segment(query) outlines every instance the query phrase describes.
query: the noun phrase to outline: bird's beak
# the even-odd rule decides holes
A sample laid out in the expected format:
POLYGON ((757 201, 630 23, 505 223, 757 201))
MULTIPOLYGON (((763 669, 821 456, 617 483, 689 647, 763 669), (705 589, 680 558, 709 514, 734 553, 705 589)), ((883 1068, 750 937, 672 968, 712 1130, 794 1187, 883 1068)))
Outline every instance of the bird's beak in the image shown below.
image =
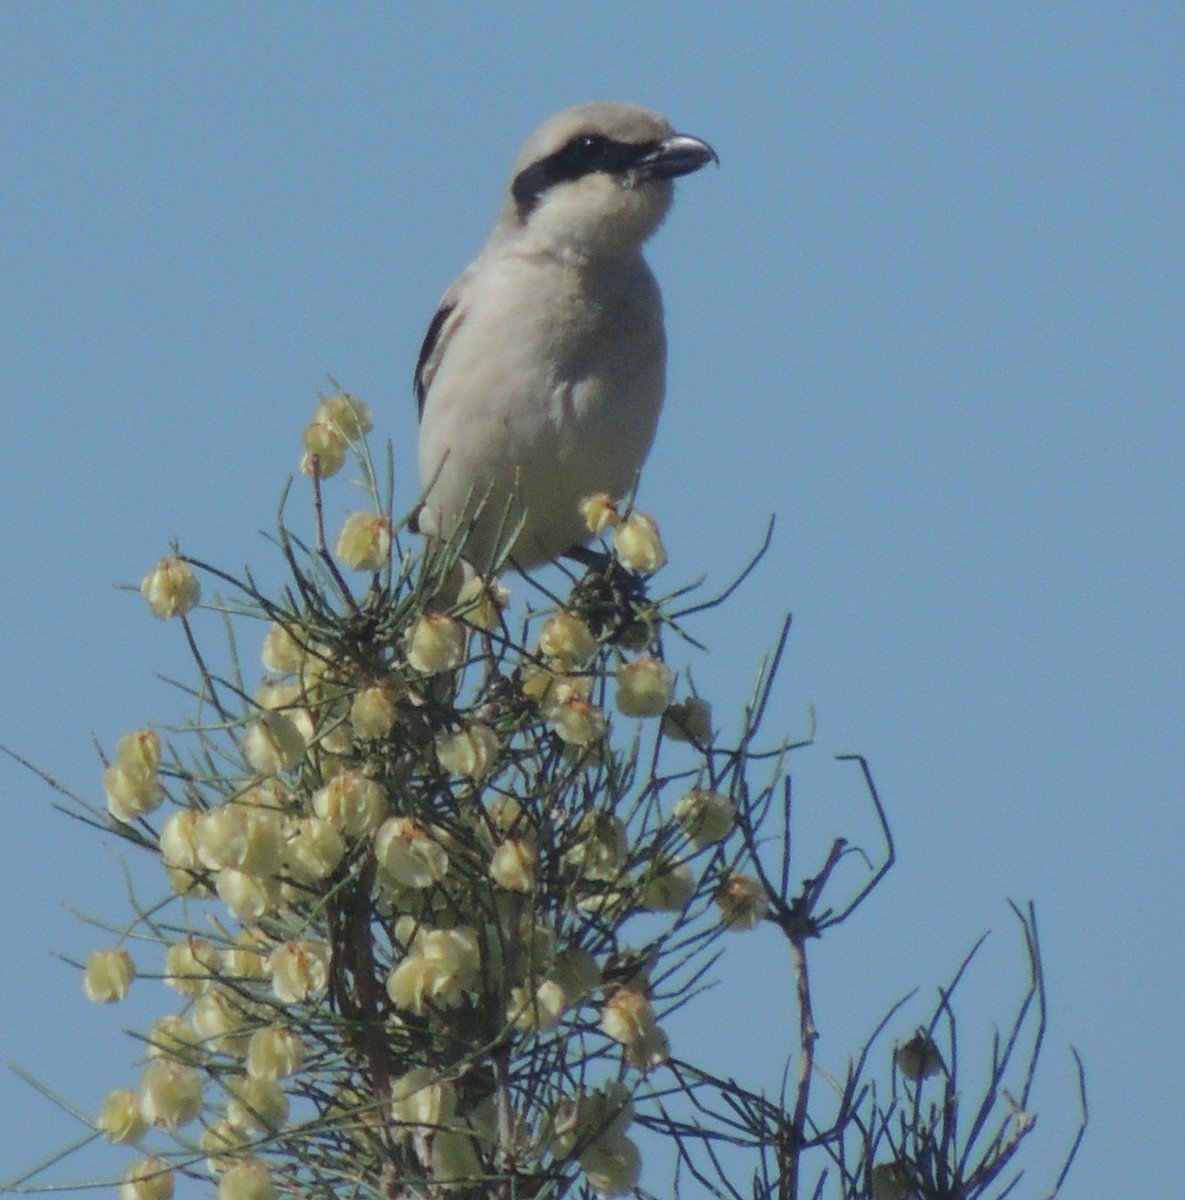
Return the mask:
POLYGON ((647 152, 638 161, 634 169, 640 175, 650 178, 672 178, 692 173, 710 162, 720 163, 717 154, 707 142, 689 135, 674 134, 647 152))

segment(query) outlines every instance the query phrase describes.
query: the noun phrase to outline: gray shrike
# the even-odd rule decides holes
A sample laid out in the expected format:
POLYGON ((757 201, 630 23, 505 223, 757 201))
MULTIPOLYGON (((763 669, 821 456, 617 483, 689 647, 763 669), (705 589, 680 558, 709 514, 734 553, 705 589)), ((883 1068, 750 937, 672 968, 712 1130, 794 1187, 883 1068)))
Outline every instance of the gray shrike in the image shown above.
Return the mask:
POLYGON ((640 250, 668 213, 675 179, 718 159, 711 146, 697 138, 677 133, 659 113, 621 103, 590 103, 567 110, 549 119, 529 138, 514 164, 507 194, 486 246, 445 295, 427 331, 414 377, 420 420, 418 463, 424 494, 417 527, 428 536, 449 537, 466 524, 465 559, 484 572, 507 550, 511 565, 526 569, 580 548, 590 536, 577 507, 584 497, 605 492, 617 499, 633 491, 653 438, 664 395, 666 346, 660 290, 640 250))

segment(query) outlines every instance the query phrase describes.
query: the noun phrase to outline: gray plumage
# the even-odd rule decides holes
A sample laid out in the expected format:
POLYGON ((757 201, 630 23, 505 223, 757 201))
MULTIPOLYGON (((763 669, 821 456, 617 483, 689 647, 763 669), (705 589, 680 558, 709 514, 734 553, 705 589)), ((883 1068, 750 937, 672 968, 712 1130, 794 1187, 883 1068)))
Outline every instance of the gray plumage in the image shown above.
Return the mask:
POLYGON ((506 534, 522 523, 509 560, 523 569, 557 557, 590 537, 577 509, 581 498, 604 491, 617 498, 632 492, 652 442, 664 395, 666 347, 659 288, 640 251, 671 207, 674 177, 692 172, 717 157, 705 142, 675 133, 662 115, 631 105, 595 102, 553 116, 528 139, 514 164, 506 197, 486 246, 445 295, 425 339, 415 377, 420 413, 419 468, 425 498, 418 525, 428 535, 450 536, 463 523, 470 525, 464 554, 477 569, 485 571, 505 547, 497 544, 500 524, 506 534))

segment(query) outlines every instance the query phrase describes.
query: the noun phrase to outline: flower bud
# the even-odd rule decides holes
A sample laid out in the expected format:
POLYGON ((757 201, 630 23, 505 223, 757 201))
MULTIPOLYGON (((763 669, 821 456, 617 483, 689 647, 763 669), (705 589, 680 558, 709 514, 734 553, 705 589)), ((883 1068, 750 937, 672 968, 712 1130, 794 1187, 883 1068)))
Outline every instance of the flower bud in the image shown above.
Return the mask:
POLYGON ((490 876, 498 886, 511 891, 528 894, 534 890, 538 852, 533 842, 525 838, 510 838, 500 844, 495 851, 490 864, 490 876))
POLYGON ((159 838, 159 849, 164 866, 171 870, 193 871, 201 867, 196 835, 198 820, 202 814, 197 809, 183 809, 174 812, 164 821, 159 838))
POLYGON ((126 998, 136 974, 134 963, 127 949, 117 948, 106 950, 96 950, 88 956, 84 977, 84 990, 88 999, 95 1003, 113 1003, 126 998))
POLYGON ((153 1157, 130 1163, 123 1172, 118 1192, 118 1200, 171 1200, 175 1186, 173 1172, 163 1158, 153 1157))
POLYGON ((268 967, 271 974, 273 993, 284 1003, 300 1003, 325 990, 328 982, 329 954, 328 947, 323 943, 306 940, 282 943, 273 950, 268 959, 268 967))
POLYGON ((620 524, 621 518, 619 510, 610 496, 606 493, 599 493, 583 499, 579 505, 579 511, 590 533, 598 537, 608 529, 620 524))
POLYGON ((566 670, 584 665, 597 653, 598 643, 587 623, 566 609, 562 609, 547 619, 540 633, 539 644, 540 653, 557 662, 566 670))
POLYGON ((442 767, 451 773, 478 780, 487 773, 499 748, 498 738, 491 728, 479 722, 474 722, 455 732, 441 733, 436 736, 435 742, 437 757, 442 767))
POLYGON ((706 744, 712 740, 712 708, 709 702, 697 696, 690 696, 685 700, 671 704, 663 715, 662 730, 664 736, 676 741, 706 744))
POLYGON ((258 719, 247 726, 242 739, 242 749, 250 765, 261 774, 270 775, 293 769, 301 762, 305 749, 305 740, 298 727, 290 717, 275 711, 264 711, 258 719))
POLYGON ((602 1011, 601 1028, 612 1039, 626 1046, 631 1046, 642 1042, 652 1035, 657 1026, 657 1015, 649 999, 640 992, 619 987, 607 1000, 602 1011))
POLYGON ((718 888, 714 898, 721 911, 723 924, 730 929, 740 931, 755 929, 766 916, 768 909, 768 899, 760 882, 749 876, 735 874, 728 877, 718 888))
POLYGON ((346 392, 339 392, 330 396, 321 398, 315 410, 314 421, 327 424, 337 429, 347 441, 356 442, 373 429, 373 419, 370 407, 356 397, 346 392))
POLYGON ((684 834, 696 849, 700 849, 723 840, 731 833, 735 823, 736 811, 732 801, 721 793, 709 790, 695 789, 683 796, 674 808, 674 815, 684 834))
POLYGON ((141 1113, 138 1093, 129 1088, 119 1088, 111 1091, 104 1097, 100 1114, 96 1122, 96 1128, 110 1141, 117 1144, 136 1143, 147 1133, 149 1126, 141 1113))
POLYGON ((222 1174, 219 1180, 217 1192, 217 1200, 278 1200, 278 1192, 264 1163, 252 1156, 241 1160, 222 1174))
POLYGON ((313 809, 317 816, 328 821, 345 836, 361 837, 373 832, 388 814, 390 806, 387 795, 380 786, 357 770, 340 773, 313 795, 313 809))
POLYGON ((163 1127, 171 1131, 196 1119, 202 1110, 202 1096, 203 1076, 199 1070, 167 1058, 155 1058, 150 1061, 142 1073, 139 1092, 142 1115, 150 1124, 163 1127))
POLYGON ((274 1132, 282 1127, 288 1118, 290 1108, 288 1098, 274 1078, 247 1076, 236 1076, 227 1083, 228 1098, 227 1121, 238 1129, 274 1132))
POLYGON ((674 686, 674 678, 670 668, 660 660, 650 656, 645 656, 633 662, 624 664, 617 669, 616 676, 617 683, 616 702, 617 708, 625 715, 631 717, 651 717, 661 715, 671 702, 674 686))
POLYGON ((419 889, 429 888, 440 882, 448 872, 449 860, 444 847, 410 819, 401 816, 387 819, 375 833, 375 858, 380 873, 398 886, 419 889))
POLYGON ((301 473, 312 477, 315 469, 319 478, 326 479, 336 474, 344 464, 348 445, 340 430, 326 423, 314 421, 304 428, 301 436, 306 451, 301 461, 301 473))
POLYGON ((155 776, 159 768, 161 756, 161 741, 159 735, 151 729, 143 728, 124 735, 117 744, 116 759, 128 774, 144 778, 155 776))
POLYGON ((382 683, 363 688, 354 696, 350 710, 350 722, 355 734, 360 738, 375 739, 385 737, 395 725, 398 714, 398 692, 392 683, 382 683))
POLYGON ((199 996, 194 1005, 192 1019, 194 1027, 203 1039, 203 1044, 218 1051, 242 1058, 247 1052, 248 1038, 246 1030, 255 1023, 255 1017, 249 1009, 249 1002, 238 994, 223 988, 213 988, 199 996))
POLYGON ((408 638, 407 658, 410 665, 418 672, 431 675, 453 670, 463 662, 465 650, 465 630, 461 624, 443 613, 428 612, 421 616, 413 627, 408 638))
POLYGON ((944 1062, 938 1047, 930 1036, 922 1030, 895 1050, 895 1059, 897 1067, 906 1078, 916 1082, 936 1074, 944 1069, 944 1062))
POLYGON ((614 555, 623 566, 644 575, 654 574, 666 564, 667 558, 656 522, 648 515, 635 511, 614 530, 613 545, 614 555))
POLYGON ((353 569, 369 571, 379 571, 389 563, 392 538, 390 521, 384 516, 370 512, 354 512, 347 518, 338 536, 335 546, 335 554, 345 565, 353 569))
POLYGON ((140 590, 153 615, 160 620, 187 614, 200 602, 200 585, 194 573, 188 564, 178 557, 161 559, 142 581, 140 590))
POLYGON ((305 1046, 299 1035, 292 1030, 282 1026, 271 1026, 255 1030, 249 1042, 246 1065, 249 1075, 259 1078, 275 1079, 288 1077, 300 1069, 305 1057, 305 1046))
POLYGON ((270 875, 279 871, 285 848, 283 820, 277 811, 250 803, 232 801, 217 805, 203 813, 196 827, 197 847, 203 863, 211 869, 232 868, 251 875, 270 875))

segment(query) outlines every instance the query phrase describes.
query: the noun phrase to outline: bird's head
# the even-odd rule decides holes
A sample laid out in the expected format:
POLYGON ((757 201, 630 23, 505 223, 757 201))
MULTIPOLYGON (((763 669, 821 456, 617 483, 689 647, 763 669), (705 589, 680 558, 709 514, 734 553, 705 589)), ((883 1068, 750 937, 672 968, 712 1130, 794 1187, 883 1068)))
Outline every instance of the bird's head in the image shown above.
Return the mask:
POLYGON ((671 204, 674 178, 694 171, 718 158, 712 148, 699 138, 675 133, 668 121, 656 112, 623 103, 590 103, 566 110, 549 119, 527 140, 514 165, 507 196, 497 225, 501 235, 519 237, 526 231, 538 249, 593 257, 630 252, 642 244, 659 227, 671 204))

